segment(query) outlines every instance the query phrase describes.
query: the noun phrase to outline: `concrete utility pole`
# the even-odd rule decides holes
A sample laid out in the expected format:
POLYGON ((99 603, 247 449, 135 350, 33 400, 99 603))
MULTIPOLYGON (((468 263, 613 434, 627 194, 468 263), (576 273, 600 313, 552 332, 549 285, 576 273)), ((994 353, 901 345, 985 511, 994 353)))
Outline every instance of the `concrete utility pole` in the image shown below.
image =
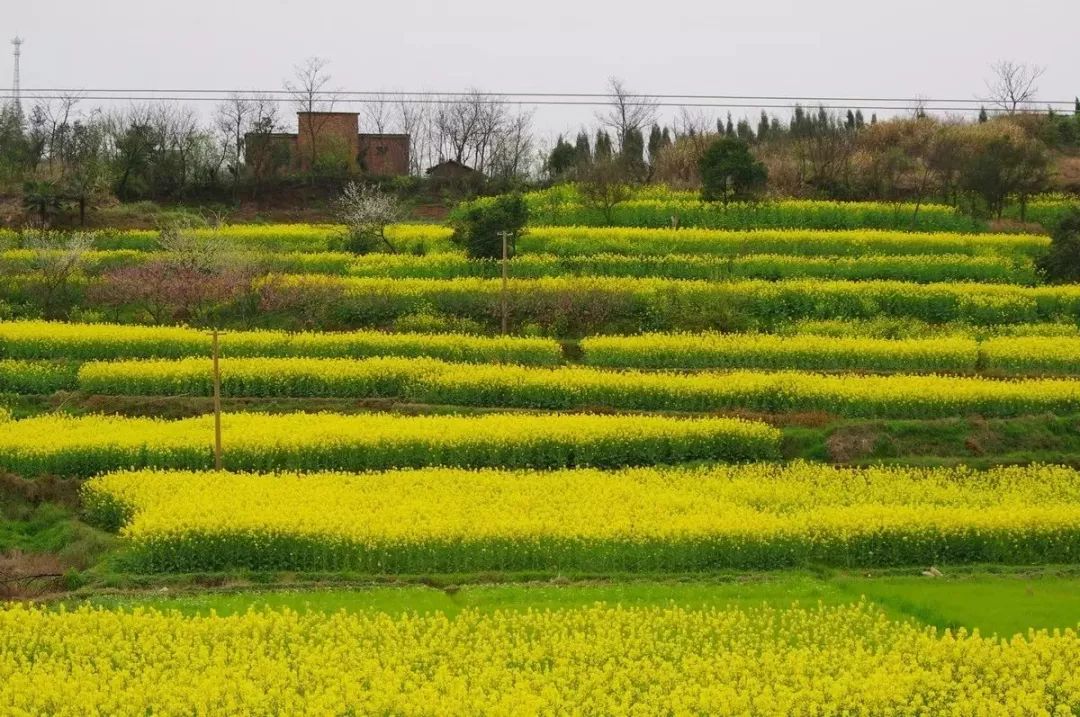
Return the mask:
POLYGON ((17 36, 10 41, 13 47, 13 72, 12 95, 13 104, 15 109, 16 115, 21 121, 22 118, 21 95, 20 61, 21 55, 21 47, 24 42, 22 38, 17 36))
POLYGON ((501 300, 501 333, 505 336, 508 332, 508 286, 509 270, 508 261, 509 257, 508 250, 508 242, 513 233, 508 231, 503 231, 498 233, 502 240, 502 250, 501 267, 502 277, 501 300))

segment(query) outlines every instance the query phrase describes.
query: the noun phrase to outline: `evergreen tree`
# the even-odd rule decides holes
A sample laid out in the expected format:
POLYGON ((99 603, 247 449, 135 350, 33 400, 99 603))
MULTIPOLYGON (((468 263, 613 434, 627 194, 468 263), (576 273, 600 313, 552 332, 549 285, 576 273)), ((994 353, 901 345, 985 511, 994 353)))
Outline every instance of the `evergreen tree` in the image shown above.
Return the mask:
POLYGON ((870 125, 876 125, 878 120, 877 117, 876 113, 872 113, 870 125))
POLYGON ((865 122, 863 114, 859 108, 855 113, 855 125, 856 129, 861 129, 865 126, 865 122))
POLYGON ((586 132, 582 131, 578 133, 575 144, 575 163, 579 166, 585 166, 591 163, 592 159, 592 154, 589 137, 586 132))
POLYGON ((735 137, 735 130, 732 118, 730 111, 727 115, 726 124, 724 130, 724 134, 728 137, 735 137))
POLYGON ((549 174, 553 177, 559 177, 566 174, 575 167, 577 158, 575 148, 563 139, 561 133, 558 137, 556 145, 552 150, 548 158, 547 167, 549 174))
POLYGON ((823 105, 819 105, 817 116, 817 128, 820 130, 826 130, 830 128, 831 124, 831 119, 823 105))
POLYGON ((648 142, 648 154, 650 164, 655 164, 656 159, 663 146, 663 133, 658 125, 654 123, 651 127, 648 142))
POLYGON ((608 133, 601 128, 597 133, 594 146, 594 161, 599 162, 611 161, 613 154, 613 149, 611 139, 608 133))
POLYGON ((766 139, 769 133, 770 125, 769 118, 764 109, 762 110, 758 124, 757 133, 758 140, 761 141, 766 139))
POLYGON ((1080 97, 1076 97, 1078 98, 1075 98, 1074 113, 1075 115, 1080 116, 1080 97))
POLYGON ((736 136, 743 141, 750 143, 754 142, 755 138, 754 132, 749 122, 745 118, 741 118, 738 122, 736 128, 736 136))
POLYGON ((699 161, 699 168, 702 179, 702 200, 707 202, 720 200, 726 203, 735 200, 752 198, 756 192, 764 187, 767 179, 767 172, 765 166, 754 158, 747 143, 737 138, 723 137, 714 141, 705 152, 699 161))
POLYGON ((845 124, 845 128, 850 131, 853 131, 856 127, 854 114, 852 110, 848 109, 846 115, 845 124))
POLYGON ((796 104, 791 121, 790 120, 789 130, 792 135, 797 137, 806 135, 807 123, 804 109, 800 105, 796 104))
POLYGON ((980 107, 980 111, 978 117, 978 123, 984 123, 988 121, 988 114, 985 107, 980 107))
POLYGON ((628 175, 633 178, 643 179, 646 165, 644 160, 645 142, 641 129, 631 129, 626 132, 622 139, 619 158, 628 175))

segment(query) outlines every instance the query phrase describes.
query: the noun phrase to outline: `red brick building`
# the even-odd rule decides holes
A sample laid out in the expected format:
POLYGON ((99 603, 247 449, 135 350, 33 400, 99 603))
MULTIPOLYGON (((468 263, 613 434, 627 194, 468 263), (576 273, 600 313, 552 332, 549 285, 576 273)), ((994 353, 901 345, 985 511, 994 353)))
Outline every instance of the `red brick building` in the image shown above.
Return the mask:
POLYGON ((297 112, 298 133, 294 134, 247 135, 245 139, 246 164, 264 171, 269 166, 275 174, 311 171, 313 157, 316 163, 339 164, 351 171, 360 171, 377 176, 398 176, 409 174, 409 153, 410 139, 408 134, 364 134, 359 132, 359 118, 357 113, 337 112, 297 112))

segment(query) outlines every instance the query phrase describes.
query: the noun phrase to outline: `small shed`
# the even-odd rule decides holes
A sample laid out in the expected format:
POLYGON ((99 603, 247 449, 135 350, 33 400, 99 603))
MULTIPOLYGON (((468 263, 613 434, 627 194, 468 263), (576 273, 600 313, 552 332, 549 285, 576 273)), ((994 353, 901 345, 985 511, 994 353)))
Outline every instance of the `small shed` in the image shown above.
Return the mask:
POLYGON ((425 174, 434 179, 459 180, 466 180, 480 177, 481 173, 474 169, 462 163, 455 160, 445 160, 427 169, 425 174))

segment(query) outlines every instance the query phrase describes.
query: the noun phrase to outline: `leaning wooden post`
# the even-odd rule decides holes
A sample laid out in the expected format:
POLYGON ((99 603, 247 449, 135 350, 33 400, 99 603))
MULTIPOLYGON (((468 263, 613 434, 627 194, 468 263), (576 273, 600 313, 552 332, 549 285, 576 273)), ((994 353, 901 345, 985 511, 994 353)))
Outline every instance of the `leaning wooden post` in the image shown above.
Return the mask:
POLYGON ((212 333, 213 375, 213 398, 215 433, 215 470, 222 471, 222 439, 221 416, 221 386, 219 362, 219 332, 215 329, 212 333))

